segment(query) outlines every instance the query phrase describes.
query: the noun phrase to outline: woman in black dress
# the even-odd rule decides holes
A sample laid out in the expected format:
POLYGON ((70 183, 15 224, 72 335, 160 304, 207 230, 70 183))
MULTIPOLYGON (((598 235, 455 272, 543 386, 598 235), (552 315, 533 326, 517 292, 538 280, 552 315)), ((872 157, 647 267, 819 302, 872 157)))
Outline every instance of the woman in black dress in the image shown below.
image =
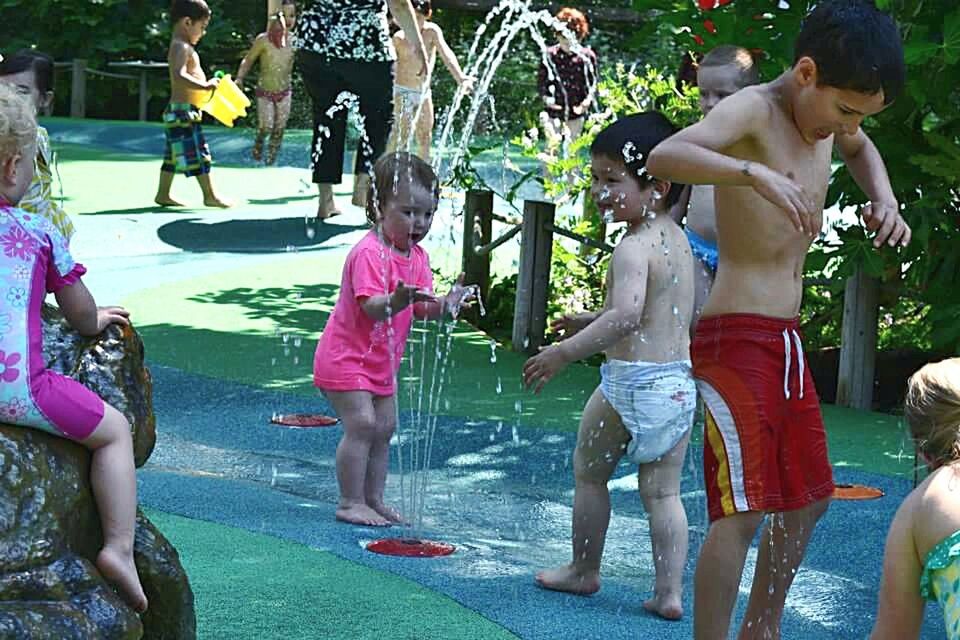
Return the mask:
MULTIPOLYGON (((346 126, 346 110, 334 104, 344 90, 357 96, 368 142, 361 141, 355 166, 354 204, 364 207, 371 165, 384 150, 393 121, 393 64, 396 56, 390 36, 387 17, 388 9, 411 43, 417 43, 426 70, 426 54, 410 0, 299 0, 295 40, 297 64, 312 102, 314 130, 312 152, 313 178, 319 189, 318 219, 324 219, 336 214, 332 186, 342 181, 346 126)), ((267 0, 268 14, 273 15, 280 10, 282 0, 267 0)))

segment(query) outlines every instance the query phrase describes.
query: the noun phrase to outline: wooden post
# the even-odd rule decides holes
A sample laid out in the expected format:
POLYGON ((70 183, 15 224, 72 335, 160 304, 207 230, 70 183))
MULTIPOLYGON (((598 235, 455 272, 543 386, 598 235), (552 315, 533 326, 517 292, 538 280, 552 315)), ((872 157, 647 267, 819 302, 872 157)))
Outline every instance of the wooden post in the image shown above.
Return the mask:
MULTIPOLYGON (((492 242, 493 193, 488 191, 469 190, 466 195, 464 214, 464 222, 462 271, 465 275, 465 283, 478 285, 480 292, 481 300, 486 301, 489 292, 490 278, 490 254, 477 255, 475 251, 477 247, 492 242)), ((474 305, 464 316, 474 324, 479 323, 479 305, 474 305)))
POLYGON ((863 410, 872 409, 877 336, 879 280, 866 274, 862 265, 858 265, 853 275, 848 278, 845 289, 839 365, 836 398, 837 405, 863 410))
POLYGON ((147 109, 149 97, 147 77, 147 69, 141 69, 139 91, 139 121, 147 121, 147 109))
POLYGON ((72 64, 71 105, 70 116, 74 118, 85 118, 86 91, 86 59, 73 59, 72 64))
POLYGON ((521 236, 521 249, 512 336, 513 350, 531 355, 537 352, 542 344, 546 328, 546 306, 549 289, 552 248, 552 233, 546 229, 546 225, 553 225, 556 207, 551 203, 525 200, 521 236))

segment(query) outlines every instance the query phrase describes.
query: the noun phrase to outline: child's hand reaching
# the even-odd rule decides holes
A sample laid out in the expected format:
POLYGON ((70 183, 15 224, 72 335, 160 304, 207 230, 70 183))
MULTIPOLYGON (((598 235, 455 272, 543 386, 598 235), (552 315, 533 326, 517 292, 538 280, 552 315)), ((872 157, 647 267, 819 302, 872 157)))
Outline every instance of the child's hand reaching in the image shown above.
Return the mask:
POLYGON ((464 285, 465 274, 461 273, 457 280, 451 288, 444 298, 444 307, 455 320, 463 308, 468 307, 477 299, 478 285, 464 285))
POLYGON ((415 303, 430 302, 436 302, 437 298, 430 292, 419 288, 413 285, 407 285, 399 280, 395 291, 391 294, 389 302, 391 311, 395 313, 415 303))
POLYGON ((117 306, 97 307, 97 335, 112 324, 119 324, 123 326, 129 326, 129 311, 122 307, 117 306))
POLYGON ((470 94, 473 90, 476 82, 476 78, 472 76, 464 76, 460 79, 459 86, 466 94, 470 94))
POLYGON ((534 387, 534 393, 539 393, 548 381, 552 378, 569 363, 559 342, 550 346, 542 347, 539 353, 526 361, 523 371, 524 384, 526 388, 534 387))

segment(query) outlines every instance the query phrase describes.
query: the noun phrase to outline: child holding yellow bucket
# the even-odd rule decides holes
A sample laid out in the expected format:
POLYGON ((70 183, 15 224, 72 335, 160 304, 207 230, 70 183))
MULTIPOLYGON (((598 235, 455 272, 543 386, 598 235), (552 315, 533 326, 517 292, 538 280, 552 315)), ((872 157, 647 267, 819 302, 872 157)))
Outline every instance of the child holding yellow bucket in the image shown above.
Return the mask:
POLYGON ((171 197, 170 190, 176 171, 197 178, 202 190, 205 206, 226 208, 230 205, 215 193, 210 176, 212 158, 200 125, 201 113, 196 105, 210 100, 220 81, 216 78, 208 80, 203 72, 195 46, 205 34, 212 13, 204 0, 173 0, 171 7, 173 30, 168 56, 171 91, 170 103, 163 112, 166 140, 165 153, 155 202, 162 206, 183 206, 171 197))
POLYGON ((291 79, 294 55, 290 34, 296 23, 296 8, 293 0, 283 0, 280 12, 271 16, 267 31, 257 36, 241 63, 236 80, 242 86, 245 78, 254 64, 259 62, 259 76, 256 89, 258 128, 252 151, 253 158, 258 161, 263 158, 262 147, 269 132, 270 138, 265 159, 266 164, 271 165, 275 162, 290 114, 292 101, 292 88, 291 79))

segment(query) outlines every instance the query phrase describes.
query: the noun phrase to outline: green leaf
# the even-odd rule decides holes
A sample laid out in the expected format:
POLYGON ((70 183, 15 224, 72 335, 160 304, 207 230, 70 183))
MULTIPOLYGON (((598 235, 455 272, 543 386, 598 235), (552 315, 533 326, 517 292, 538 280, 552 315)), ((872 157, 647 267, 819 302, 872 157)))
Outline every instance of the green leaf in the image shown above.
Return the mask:
POLYGON ((960 61, 960 9, 949 15, 944 22, 944 42, 943 44, 944 56, 948 64, 954 64, 960 61))

